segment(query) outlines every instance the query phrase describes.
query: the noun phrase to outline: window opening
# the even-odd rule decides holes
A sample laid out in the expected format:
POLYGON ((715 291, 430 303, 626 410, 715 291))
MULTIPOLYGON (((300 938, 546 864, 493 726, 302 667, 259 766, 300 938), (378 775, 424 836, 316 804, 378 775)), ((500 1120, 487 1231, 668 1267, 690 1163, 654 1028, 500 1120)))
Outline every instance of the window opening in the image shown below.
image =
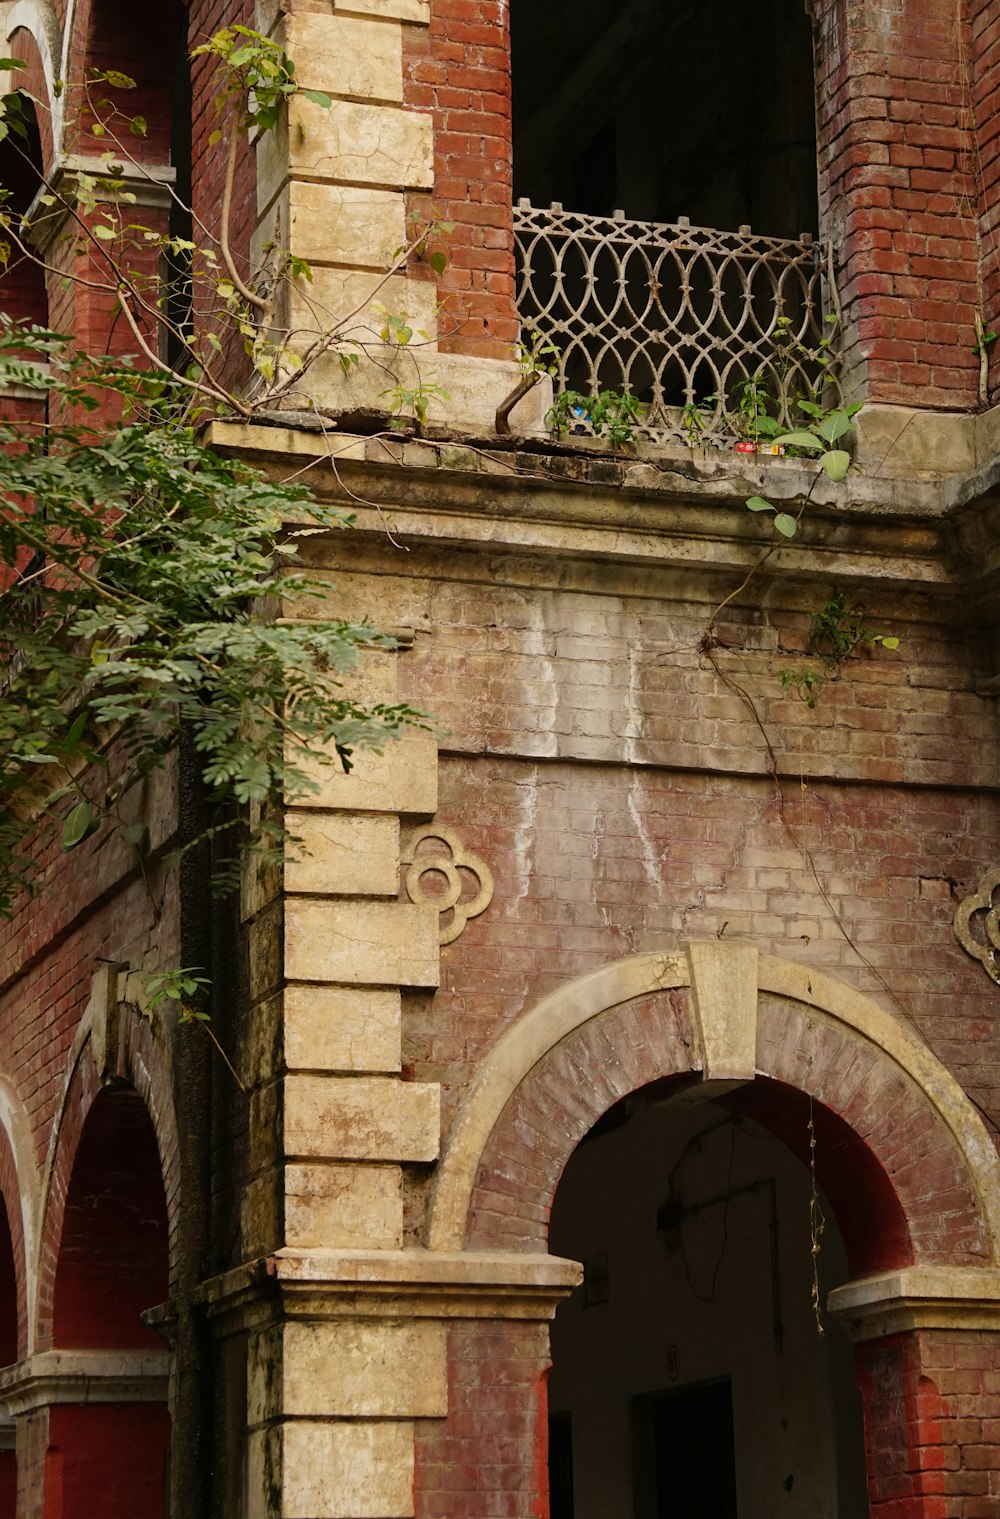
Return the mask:
POLYGON ((818 234, 817 157, 811 23, 801 0, 678 0, 631 0, 613 11, 599 0, 553 0, 543 8, 511 0, 512 90, 517 300, 523 331, 538 332, 561 353, 555 387, 595 397, 604 389, 634 395, 642 405, 639 434, 657 440, 707 441, 723 431, 747 380, 763 374, 774 412, 792 423, 798 399, 818 399, 834 372, 832 261, 818 234))

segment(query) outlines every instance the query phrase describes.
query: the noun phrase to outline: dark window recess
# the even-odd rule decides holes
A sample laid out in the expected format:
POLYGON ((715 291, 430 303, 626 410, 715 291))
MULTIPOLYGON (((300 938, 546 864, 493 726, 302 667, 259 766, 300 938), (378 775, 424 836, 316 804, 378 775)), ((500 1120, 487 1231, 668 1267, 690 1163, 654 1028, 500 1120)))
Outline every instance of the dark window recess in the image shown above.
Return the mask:
POLYGON ((794 238, 817 229, 817 165, 811 22, 800 0, 670 0, 626 0, 612 7, 604 0, 511 0, 514 193, 543 208, 556 201, 581 214, 606 215, 621 207, 628 219, 671 223, 686 215, 695 226, 732 230, 749 223, 757 234, 794 238))
POLYGON ((549 1519, 574 1519, 572 1431, 572 1420, 570 1412, 550 1414, 548 1426, 549 1450, 549 1519))
POLYGON ((738 1519, 731 1381, 726 1379, 634 1397, 632 1404, 634 1519, 738 1519))

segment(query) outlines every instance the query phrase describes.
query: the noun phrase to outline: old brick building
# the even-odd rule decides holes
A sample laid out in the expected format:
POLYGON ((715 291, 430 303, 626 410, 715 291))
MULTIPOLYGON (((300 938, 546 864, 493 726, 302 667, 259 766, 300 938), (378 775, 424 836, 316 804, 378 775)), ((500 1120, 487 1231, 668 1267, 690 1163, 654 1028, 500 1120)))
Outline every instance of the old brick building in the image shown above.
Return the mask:
MULTIPOLYGON (((69 182, 95 153, 70 127, 73 83, 90 66, 133 73, 150 127, 127 177, 148 220, 171 216, 170 185, 190 185, 195 214, 210 218, 221 194, 208 60, 186 64, 187 48, 230 21, 274 29, 330 109, 296 96, 284 126, 240 160, 234 242, 246 257, 279 230, 313 266, 316 297, 338 315, 378 299, 429 332, 415 365, 436 392, 425 437, 386 437, 383 369, 320 364, 311 383, 341 423, 334 445, 297 415, 212 425, 213 442, 281 475, 311 465, 316 491, 357 511, 355 532, 309 540, 335 615, 367 614, 399 642, 364 668, 365 694, 402 694, 436 723, 338 775, 294 815, 306 847, 277 880, 247 876, 239 908, 212 902, 199 858, 168 879, 158 922, 129 850, 77 851, 45 861, 45 892, 0 932, 0 1513, 24 1519, 599 1519, 693 1514, 707 1491, 718 1519, 991 1519, 1000 1515, 1000 1109, 996 580, 1000 542, 1000 380, 989 335, 1000 323, 1000 7, 995 0, 659 0, 546 0, 197 0, 141 8, 122 0, 4 0, 5 52, 24 60, 38 106, 36 156, 51 181, 69 182), (745 381, 763 370, 788 396, 825 362, 859 413, 851 473, 834 483, 810 459, 734 451, 745 381), (552 442, 547 377, 497 419, 523 374, 513 356, 520 324, 560 350, 556 389, 630 391, 642 402, 635 442, 595 441, 582 413, 552 442), (145 1004, 142 972, 183 963, 211 970, 214 1031, 238 1070, 238 1086, 200 1032, 145 1004), (419 262, 383 282, 407 223, 431 204, 455 225, 443 275, 419 262), (808 647, 812 615, 840 599, 856 631, 839 663, 808 647), (801 521, 787 541, 744 503, 759 494, 801 521)), ((5 306, 127 351, 111 302, 55 271, 0 290, 5 306)), ((193 804, 183 760, 141 799, 154 853, 185 837, 193 804)))

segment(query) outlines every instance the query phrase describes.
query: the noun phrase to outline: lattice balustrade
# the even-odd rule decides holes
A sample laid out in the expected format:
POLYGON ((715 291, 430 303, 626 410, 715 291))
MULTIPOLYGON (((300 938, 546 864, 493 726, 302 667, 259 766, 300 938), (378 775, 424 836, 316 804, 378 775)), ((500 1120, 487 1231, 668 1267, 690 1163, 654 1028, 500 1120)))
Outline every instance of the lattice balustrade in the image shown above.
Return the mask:
POLYGON ((559 351, 556 392, 571 389, 589 397, 605 389, 632 394, 643 404, 639 435, 657 441, 698 436, 718 441, 747 430, 738 410, 745 380, 758 376, 776 413, 786 421, 796 419, 796 399, 809 398, 836 405, 840 329, 827 315, 835 304, 830 247, 807 236, 795 241, 753 235, 747 226, 732 232, 693 227, 683 218, 669 225, 567 212, 558 204, 542 210, 522 199, 514 210, 519 313, 525 338, 536 332, 559 351))

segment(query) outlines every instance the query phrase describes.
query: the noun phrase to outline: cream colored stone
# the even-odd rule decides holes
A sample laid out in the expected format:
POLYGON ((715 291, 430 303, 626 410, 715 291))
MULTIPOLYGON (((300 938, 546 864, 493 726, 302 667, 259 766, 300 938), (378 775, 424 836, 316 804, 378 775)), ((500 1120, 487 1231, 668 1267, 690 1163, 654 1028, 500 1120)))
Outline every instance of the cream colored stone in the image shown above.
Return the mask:
POLYGON ((294 335, 335 328, 344 339, 360 345, 382 344, 380 335, 387 311, 404 317, 414 332, 412 352, 418 362, 433 351, 437 332, 436 287, 430 282, 396 275, 381 283, 378 274, 333 268, 314 267, 312 284, 298 281, 290 303, 290 326, 294 335))
POLYGON ((333 0, 338 13, 376 16, 400 20, 406 22, 427 25, 430 19, 430 0, 333 0))
POLYGON ((382 1421, 373 1423, 289 1421, 282 1425, 283 1451, 282 1519, 404 1519, 413 1514, 414 1439, 412 1422, 382 1421))
POLYGON ((329 982, 351 985, 395 985, 413 987, 435 987, 439 979, 439 957, 436 914, 427 909, 400 904, 368 901, 320 901, 289 898, 285 912, 285 974, 289 980, 329 982))
POLYGON ((975 419, 970 415, 922 410, 904 406, 868 403, 855 419, 856 441, 855 455, 857 466, 862 474, 878 473, 886 478, 936 478, 961 473, 973 467, 975 456, 975 419))
POLYGON ((399 823, 396 817, 353 815, 331 815, 308 811, 291 810, 285 814, 286 828, 301 841, 291 847, 285 863, 285 890, 294 893, 397 897, 399 890, 399 823))
POLYGON ((400 1069, 400 993, 396 990, 288 984, 284 996, 284 1033, 285 1059, 289 1070, 395 1072, 400 1069))
POLYGON ((283 1325, 283 1412, 290 1416, 380 1418, 440 1417, 447 1413, 445 1325, 432 1322, 362 1322, 341 1319, 316 1322, 289 1320, 283 1325))
POLYGON ((257 146, 259 183, 258 206, 268 205, 286 180, 303 177, 396 190, 430 188, 433 183, 432 121, 429 114, 407 111, 397 107, 334 101, 328 111, 298 95, 289 102, 286 121, 260 138, 257 146))
POLYGON ((351 1159, 381 1161, 430 1161, 437 1158, 440 1142, 440 1089, 436 1084, 407 1082, 387 1077, 339 1077, 292 1074, 286 1078, 284 1090, 284 1140, 286 1155, 307 1159, 351 1159))
POLYGON ((403 97, 402 28, 398 21, 385 18, 346 15, 339 10, 332 14, 290 13, 286 23, 287 50, 296 62, 296 77, 302 88, 325 92, 335 98, 400 103, 403 97))
MULTIPOLYGON (((402 194, 363 187, 291 180, 263 216, 255 234, 254 261, 260 263, 264 244, 272 243, 290 249, 314 265, 346 265, 354 269, 373 271, 366 284, 360 280, 354 304, 358 306, 378 281, 378 276, 392 265, 405 237, 405 200, 402 194)), ((327 327, 334 326, 348 308, 329 300, 327 311, 318 311, 327 327)), ((314 287, 305 282, 302 290, 306 296, 315 286, 319 303, 317 272, 314 267, 314 287)))
MULTIPOLYGON (((390 402, 384 393, 394 382, 409 387, 418 382, 439 387, 446 395, 433 395, 429 404, 430 422, 491 435, 494 430, 497 409, 521 381, 521 370, 512 362, 430 351, 404 350, 402 354, 388 346, 380 352, 377 364, 372 359, 345 373, 332 357, 321 360, 310 372, 317 390, 332 409, 385 409, 390 402)), ((539 435, 547 432, 543 419, 551 404, 551 381, 547 379, 535 386, 510 415, 510 426, 513 432, 539 435)))
POLYGON ((850 1282, 831 1292, 827 1307, 843 1321, 854 1340, 876 1338, 917 1329, 990 1332, 1000 1331, 1000 1270, 950 1266, 911 1266, 900 1270, 850 1282))
POLYGON ((432 734, 412 729, 398 740, 389 742, 381 755, 368 750, 356 750, 351 773, 345 773, 338 767, 324 766, 305 767, 320 787, 316 793, 297 798, 297 805, 304 808, 314 805, 319 807, 394 812, 406 817, 434 816, 438 803, 437 741, 432 734))
POLYGON ((705 1080, 753 1081, 755 1073, 757 1009, 757 973, 758 951, 756 944, 711 940, 691 941, 686 949, 691 969, 692 1005, 696 1020, 705 1080))
POLYGON ((396 1249, 402 1242, 403 1222, 400 1167, 393 1166, 291 1163, 285 1167, 285 1239, 288 1249, 396 1249))
POLYGON ((277 1510, 269 1504, 270 1497, 281 1493, 282 1481, 280 1425, 272 1428, 252 1431, 247 1437, 246 1474, 246 1519, 276 1519, 277 1510))

